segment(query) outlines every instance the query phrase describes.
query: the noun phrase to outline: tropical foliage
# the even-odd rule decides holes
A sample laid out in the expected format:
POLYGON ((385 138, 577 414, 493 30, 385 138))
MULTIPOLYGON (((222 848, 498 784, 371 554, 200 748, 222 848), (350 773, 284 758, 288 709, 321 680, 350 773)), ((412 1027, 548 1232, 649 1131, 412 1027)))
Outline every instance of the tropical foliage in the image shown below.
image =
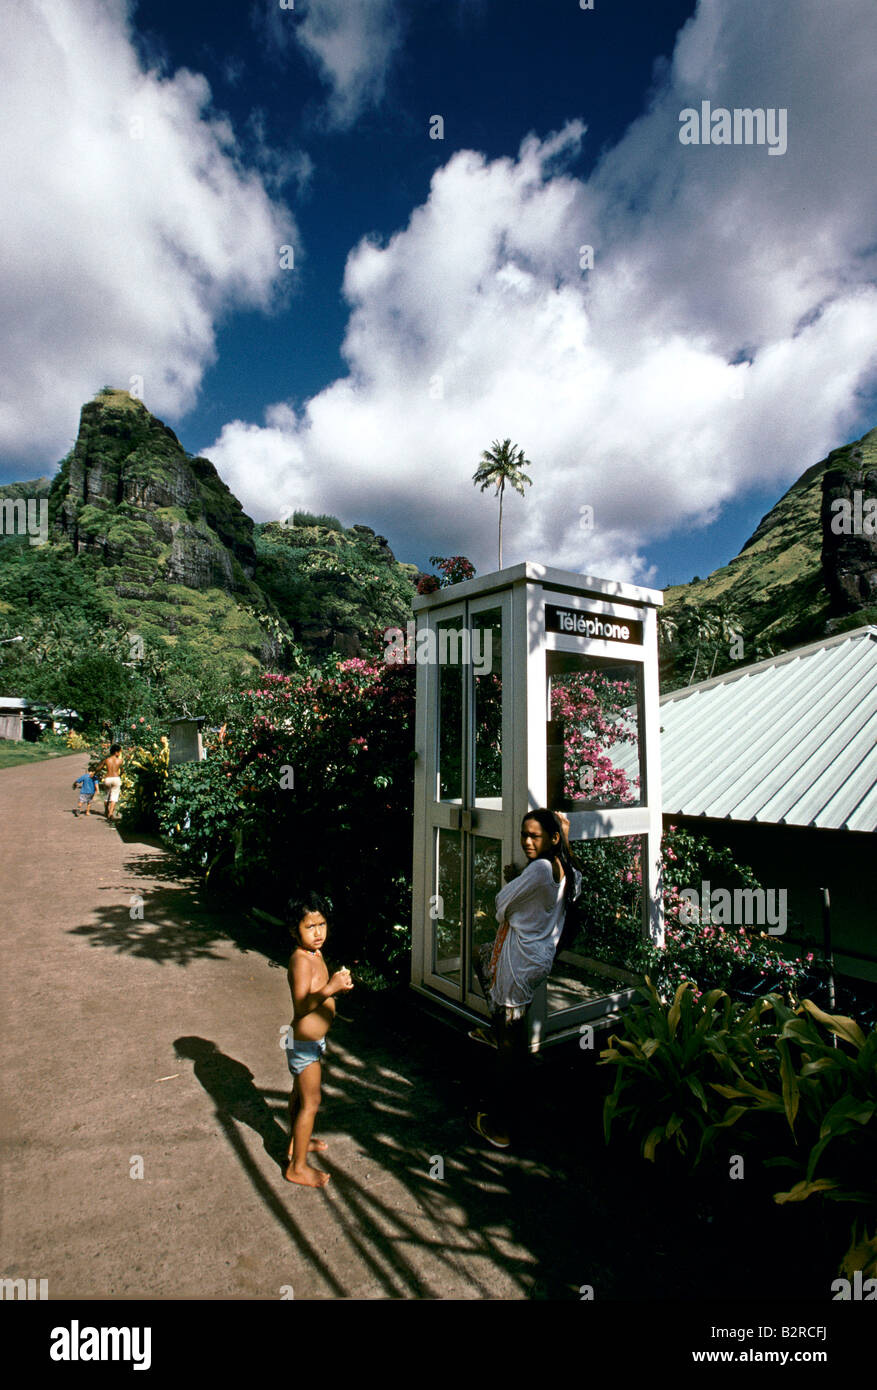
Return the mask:
POLYGON ((436 566, 441 576, 439 584, 442 588, 473 578, 476 572, 475 568, 465 556, 458 555, 450 557, 430 556, 430 563, 436 566))
POLYGON ((815 1196, 849 1205, 854 1214, 851 1242, 841 1265, 847 1273, 857 1268, 877 1274, 875 1242, 869 1234, 877 1221, 877 1169, 874 1164, 877 1121, 877 1027, 866 1033, 853 1018, 825 1013, 809 998, 798 1002, 773 992, 746 1008, 721 989, 699 996, 689 983, 680 984, 671 1003, 661 999, 649 981, 643 1001, 626 1012, 621 1031, 609 1038, 599 1064, 614 1069, 614 1084, 604 1103, 604 1132, 608 1144, 616 1126, 637 1143, 644 1158, 654 1162, 661 1144, 692 1170, 728 1142, 766 1170, 788 1169, 792 1185, 773 1194, 777 1205, 799 1204, 815 1196))
POLYGON ((394 972, 410 944, 410 835, 413 789, 413 667, 351 659, 327 675, 307 666, 294 675, 270 674, 230 702, 225 722, 209 748, 206 762, 171 769, 154 808, 163 836, 185 862, 203 871, 211 884, 231 886, 246 895, 250 903, 279 917, 290 895, 312 886, 331 900, 336 918, 336 939, 352 960, 366 960, 379 971, 394 972))

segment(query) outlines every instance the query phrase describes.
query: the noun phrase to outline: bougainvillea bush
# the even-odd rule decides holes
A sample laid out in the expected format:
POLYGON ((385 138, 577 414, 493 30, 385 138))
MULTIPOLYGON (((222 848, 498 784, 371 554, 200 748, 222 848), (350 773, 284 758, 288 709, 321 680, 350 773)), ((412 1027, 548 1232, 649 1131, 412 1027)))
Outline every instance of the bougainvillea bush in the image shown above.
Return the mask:
POLYGON ((570 806, 585 797, 592 808, 634 804, 639 798, 639 779, 629 777, 609 754, 609 750, 619 745, 637 745, 635 718, 636 692, 633 680, 613 680, 604 672, 595 670, 585 673, 572 673, 551 677, 551 718, 563 727, 563 794, 570 806))
POLYGON ((681 897, 682 889, 712 878, 734 887, 759 888, 753 871, 735 862, 730 852, 673 826, 662 837, 665 926, 665 947, 658 950, 642 938, 642 851, 639 837, 621 837, 574 843, 574 850, 584 876, 578 931, 572 948, 585 955, 651 977, 663 997, 671 997, 682 983, 691 982, 696 991, 718 988, 746 996, 772 989, 792 990, 807 974, 813 962, 812 953, 804 958, 788 957, 776 948, 776 939, 755 928, 716 925, 708 921, 686 921, 692 915, 690 903, 681 897))
POLYGON ((814 954, 802 958, 786 955, 777 948, 777 939, 755 927, 718 925, 706 920, 687 920, 692 914, 690 905, 681 895, 683 888, 700 885, 704 879, 720 880, 731 888, 760 888, 758 879, 749 867, 737 864, 731 853, 676 827, 669 827, 662 840, 665 924, 665 947, 661 952, 648 945, 643 952, 643 967, 664 994, 673 994, 683 982, 691 982, 698 990, 720 988, 748 996, 776 988, 791 993, 810 971, 814 954))
POLYGON ((436 566, 441 575, 440 584, 442 588, 473 578, 476 572, 471 562, 464 556, 458 556, 449 557, 431 556, 430 563, 436 566))
POLYGON ((311 887, 331 900, 334 915, 333 956, 343 954, 348 965, 363 959, 379 970, 393 972, 410 945, 410 882, 413 793, 413 667, 351 659, 327 674, 308 668, 295 676, 266 675, 230 703, 228 716, 203 763, 173 769, 157 811, 163 836, 184 860, 205 872, 210 883, 234 885, 251 904, 280 917, 289 896, 311 887))

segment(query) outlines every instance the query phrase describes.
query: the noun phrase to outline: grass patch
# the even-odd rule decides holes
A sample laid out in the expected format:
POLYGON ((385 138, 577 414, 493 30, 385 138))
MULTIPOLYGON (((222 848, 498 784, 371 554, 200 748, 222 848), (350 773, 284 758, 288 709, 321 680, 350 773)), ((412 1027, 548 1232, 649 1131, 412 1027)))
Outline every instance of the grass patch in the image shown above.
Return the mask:
POLYGON ((38 744, 34 744, 4 739, 0 739, 0 768, 10 767, 23 764, 42 761, 51 758, 62 756, 69 756, 74 752, 65 748, 57 749, 38 744))

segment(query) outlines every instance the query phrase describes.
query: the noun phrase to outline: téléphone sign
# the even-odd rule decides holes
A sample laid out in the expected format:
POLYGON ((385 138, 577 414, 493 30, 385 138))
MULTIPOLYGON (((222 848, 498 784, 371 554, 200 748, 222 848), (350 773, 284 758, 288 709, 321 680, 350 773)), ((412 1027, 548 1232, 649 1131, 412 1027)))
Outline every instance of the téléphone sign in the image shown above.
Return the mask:
POLYGON ((571 636, 609 641, 632 645, 643 645, 643 624, 639 621, 615 618, 610 616, 552 605, 545 605, 545 631, 571 636))

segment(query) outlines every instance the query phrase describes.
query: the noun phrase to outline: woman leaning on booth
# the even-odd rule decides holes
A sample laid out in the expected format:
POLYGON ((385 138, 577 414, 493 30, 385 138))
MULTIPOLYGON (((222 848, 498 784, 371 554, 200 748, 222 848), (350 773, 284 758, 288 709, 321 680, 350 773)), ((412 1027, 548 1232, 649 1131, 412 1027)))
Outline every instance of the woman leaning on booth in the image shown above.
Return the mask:
MULTIPOLYGON (((521 872, 511 865, 505 867, 506 884, 496 896, 497 921, 501 923, 493 943, 484 946, 474 955, 474 967, 490 1011, 492 1032, 497 1051, 495 1098, 489 1112, 478 1112, 471 1123, 476 1132, 494 1147, 508 1148, 515 1115, 515 1103, 523 1092, 529 1055, 527 1016, 536 989, 550 974, 569 910, 580 895, 582 878, 573 862, 568 843, 569 822, 567 816, 543 808, 526 813, 521 824, 521 845, 528 862, 521 872)), ((480 1029, 469 1035, 488 1042, 488 1036, 480 1029)))

